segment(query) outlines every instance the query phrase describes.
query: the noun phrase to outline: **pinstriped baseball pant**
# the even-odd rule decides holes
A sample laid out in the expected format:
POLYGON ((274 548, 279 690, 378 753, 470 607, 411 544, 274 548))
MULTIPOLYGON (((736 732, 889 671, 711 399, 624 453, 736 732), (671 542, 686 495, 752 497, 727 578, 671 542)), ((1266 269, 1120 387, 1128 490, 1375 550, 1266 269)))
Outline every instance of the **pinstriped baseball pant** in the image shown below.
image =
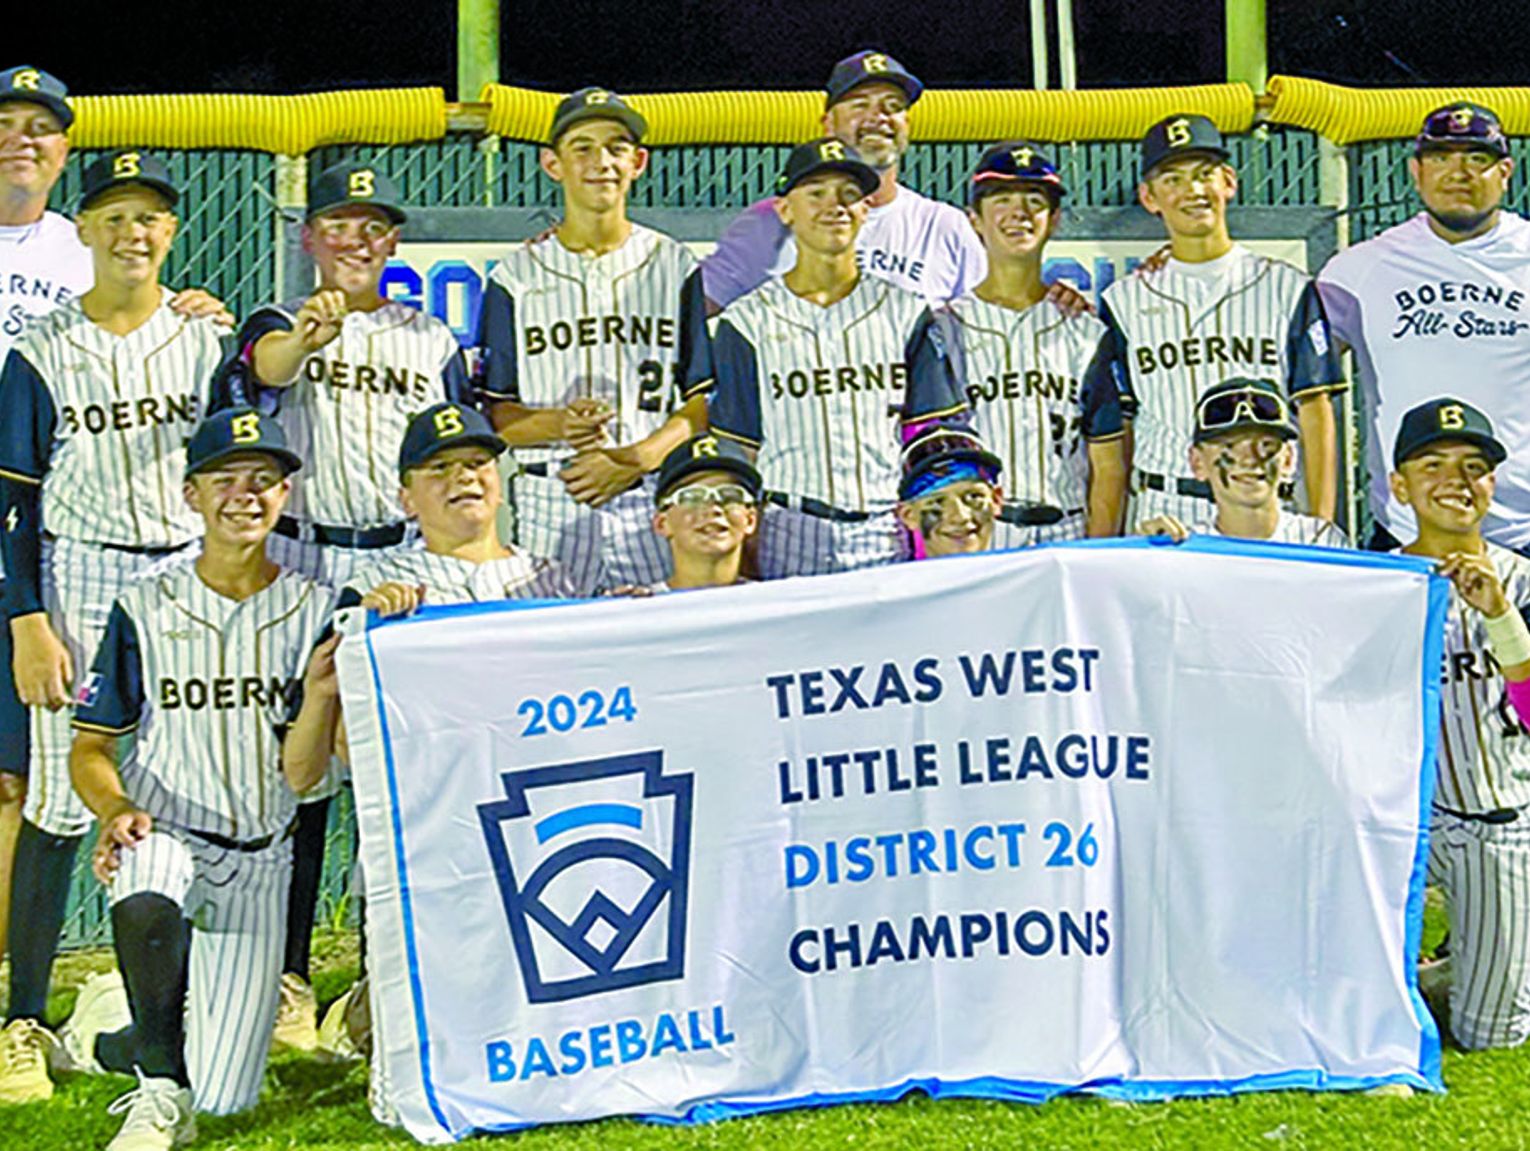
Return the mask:
POLYGON ((768 502, 761 507, 759 558, 760 576, 766 580, 791 576, 829 574, 896 562, 907 558, 908 536, 891 510, 859 522, 839 522, 768 502))
POLYGON ((655 480, 650 476, 642 485, 622 494, 596 510, 578 503, 569 496, 561 478, 520 474, 512 484, 517 545, 534 556, 556 559, 568 569, 579 596, 590 596, 622 586, 647 586, 667 579, 672 570, 668 545, 652 530, 655 480))

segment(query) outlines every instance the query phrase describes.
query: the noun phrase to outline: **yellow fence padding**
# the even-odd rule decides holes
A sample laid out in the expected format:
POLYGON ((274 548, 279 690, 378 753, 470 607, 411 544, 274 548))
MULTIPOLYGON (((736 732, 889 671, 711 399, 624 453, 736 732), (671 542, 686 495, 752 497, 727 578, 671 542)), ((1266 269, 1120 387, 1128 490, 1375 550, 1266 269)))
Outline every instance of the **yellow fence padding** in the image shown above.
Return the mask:
POLYGON ((170 149, 229 148, 298 155, 324 145, 344 143, 392 144, 445 137, 447 101, 441 88, 342 91, 290 96, 220 94, 93 96, 70 97, 77 118, 70 137, 77 148, 102 148, 128 145, 170 149))
POLYGON ((1267 115, 1271 122, 1310 130, 1341 146, 1360 141, 1415 137, 1428 113, 1451 102, 1468 101, 1488 107, 1498 114, 1508 135, 1530 135, 1530 88, 1487 88, 1353 89, 1304 78, 1277 76, 1269 79, 1269 94, 1274 98, 1267 115))

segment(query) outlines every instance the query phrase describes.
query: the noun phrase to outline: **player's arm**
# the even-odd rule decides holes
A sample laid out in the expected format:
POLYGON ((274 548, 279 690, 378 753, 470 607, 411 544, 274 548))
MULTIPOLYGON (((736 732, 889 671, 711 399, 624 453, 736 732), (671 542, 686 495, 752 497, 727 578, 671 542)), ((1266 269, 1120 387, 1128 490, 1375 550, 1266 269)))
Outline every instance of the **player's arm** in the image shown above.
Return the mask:
POLYGON ((199 288, 190 288, 177 291, 169 300, 169 307, 179 315, 193 319, 208 319, 221 328, 232 329, 236 322, 233 314, 221 300, 205 289, 199 288))
POLYGON ((311 654, 304 673, 301 705, 283 735, 281 758, 283 773, 293 791, 300 795, 310 791, 323 780, 337 746, 342 721, 335 653, 341 638, 337 632, 320 640, 311 654))
POLYGON ((1129 476, 1134 456, 1133 423, 1138 407, 1138 399, 1135 393, 1130 370, 1127 341, 1124 332, 1107 302, 1101 302, 1100 317, 1106 329, 1090 371, 1100 371, 1117 393, 1117 400, 1123 424, 1123 438, 1122 449, 1125 468, 1129 476))
POLYGON ((1344 388, 1342 367, 1316 284, 1307 283, 1295 310, 1288 333, 1286 355, 1289 391, 1296 406, 1308 507, 1310 513, 1332 521, 1336 513, 1339 463, 1337 424, 1331 393, 1344 388))
MULTIPOLYGON (((1530 702, 1530 629, 1523 612, 1512 603, 1490 557, 1486 554, 1457 552, 1447 556, 1439 563, 1438 574, 1452 580, 1463 601, 1482 616, 1490 648, 1504 678, 1509 685, 1526 684, 1526 690, 1515 694, 1530 702)), ((1527 719, 1526 711, 1516 707, 1522 719, 1527 719)))
POLYGON ((250 320, 240 338, 255 380, 266 387, 285 388, 294 382, 306 357, 333 341, 340 332, 347 310, 344 293, 334 289, 317 291, 301 305, 296 315, 290 318, 274 309, 264 309, 250 320))
POLYGON ((951 314, 944 307, 923 310, 903 348, 908 381, 902 410, 900 414, 900 437, 905 444, 932 424, 969 427, 971 414, 966 393, 965 365, 959 328, 951 314))
POLYGON ((753 346, 726 316, 718 321, 713 341, 714 387, 707 400, 707 421, 711 431, 739 444, 752 453, 757 453, 763 442, 763 423, 760 400, 758 359, 753 346))
POLYGON ((1092 539, 1119 535, 1123 527, 1128 490, 1127 427, 1121 411, 1120 394, 1110 362, 1111 351, 1103 337, 1084 375, 1081 398, 1083 435, 1085 439, 1088 470, 1086 505, 1086 534, 1092 539))
POLYGON ((777 214, 770 198, 749 205, 728 224, 713 250, 701 263, 707 311, 708 315, 716 315, 735 300, 756 288, 765 281, 789 233, 777 214))

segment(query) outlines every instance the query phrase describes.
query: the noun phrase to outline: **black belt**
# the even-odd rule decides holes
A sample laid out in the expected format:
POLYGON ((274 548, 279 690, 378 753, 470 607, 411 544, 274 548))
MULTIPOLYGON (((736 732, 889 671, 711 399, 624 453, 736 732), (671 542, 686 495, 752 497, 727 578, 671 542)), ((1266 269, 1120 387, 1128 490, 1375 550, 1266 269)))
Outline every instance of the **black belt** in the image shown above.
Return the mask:
POLYGON ((1436 810, 1462 820, 1493 825, 1501 825, 1515 822, 1521 818, 1521 809, 1511 808, 1500 808, 1485 812, 1465 812, 1453 810, 1437 805, 1436 810))
POLYGON ((842 509, 809 497, 798 497, 778 492, 767 492, 764 497, 768 502, 833 522, 848 523, 862 523, 872 519, 875 513, 842 509))
POLYGON ((217 848, 244 853, 256 853, 264 850, 274 843, 285 840, 293 835, 296 825, 295 819, 281 831, 251 840, 237 840, 209 831, 191 830, 186 833, 217 848))
POLYGON ((184 548, 185 544, 169 546, 137 546, 108 543, 96 545, 106 549, 128 554, 151 557, 158 557, 167 556, 184 548))
POLYGON ((393 546, 403 542, 407 532, 407 524, 399 523, 372 528, 356 529, 301 523, 288 516, 281 516, 274 529, 280 535, 305 542, 313 542, 321 545, 361 549, 374 549, 393 546))
POLYGON ((1139 487, 1161 492, 1171 491, 1180 496, 1196 498, 1211 499, 1212 495, 1209 484, 1203 481, 1187 478, 1173 478, 1158 474, 1139 471, 1137 476, 1139 487))
POLYGON ((996 517, 1004 523, 1019 527, 1048 526, 1058 523, 1067 517, 1081 515, 1083 508, 1068 510, 1049 504, 1033 502, 1004 503, 996 517))
POLYGON ((563 466, 561 462, 537 462, 519 465, 519 470, 524 474, 546 478, 556 476, 563 466))

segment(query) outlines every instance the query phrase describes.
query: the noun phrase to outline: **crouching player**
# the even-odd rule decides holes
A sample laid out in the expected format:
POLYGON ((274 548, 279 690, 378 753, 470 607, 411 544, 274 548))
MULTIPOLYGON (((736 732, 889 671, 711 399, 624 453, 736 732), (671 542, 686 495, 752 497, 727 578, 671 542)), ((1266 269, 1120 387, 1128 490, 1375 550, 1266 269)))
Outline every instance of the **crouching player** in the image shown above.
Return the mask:
POLYGON ((915 539, 919 555, 930 557, 980 552, 992 549, 995 522, 1006 506, 999 483, 1002 461, 986 449, 977 435, 963 429, 934 425, 910 441, 903 450, 897 518, 915 539))
POLYGON ((692 438, 671 451, 659 471, 653 527, 670 549, 673 573, 670 578, 643 591, 660 592, 726 586, 746 581, 740 572, 745 544, 758 528, 762 478, 742 447, 709 434, 692 438))
POLYGON ((187 447, 183 498, 205 525, 201 554, 129 586, 116 598, 92 670, 77 698, 70 768, 74 786, 101 824, 92 869, 109 888, 114 942, 133 1012, 128 1030, 80 1038, 101 1068, 138 1075, 139 1086, 113 1109, 127 1114, 111 1150, 132 1151, 178 1146, 194 1136, 194 1109, 223 1115, 257 1103, 277 1004, 297 793, 319 781, 317 772, 301 777, 281 757, 281 729, 299 695, 333 673, 333 639, 315 649, 332 609, 331 595, 303 575, 283 571, 266 556, 266 540, 286 502, 297 460, 275 422, 249 409, 230 409, 201 422, 187 447), (136 754, 119 766, 118 741, 129 732, 136 735, 136 754))

